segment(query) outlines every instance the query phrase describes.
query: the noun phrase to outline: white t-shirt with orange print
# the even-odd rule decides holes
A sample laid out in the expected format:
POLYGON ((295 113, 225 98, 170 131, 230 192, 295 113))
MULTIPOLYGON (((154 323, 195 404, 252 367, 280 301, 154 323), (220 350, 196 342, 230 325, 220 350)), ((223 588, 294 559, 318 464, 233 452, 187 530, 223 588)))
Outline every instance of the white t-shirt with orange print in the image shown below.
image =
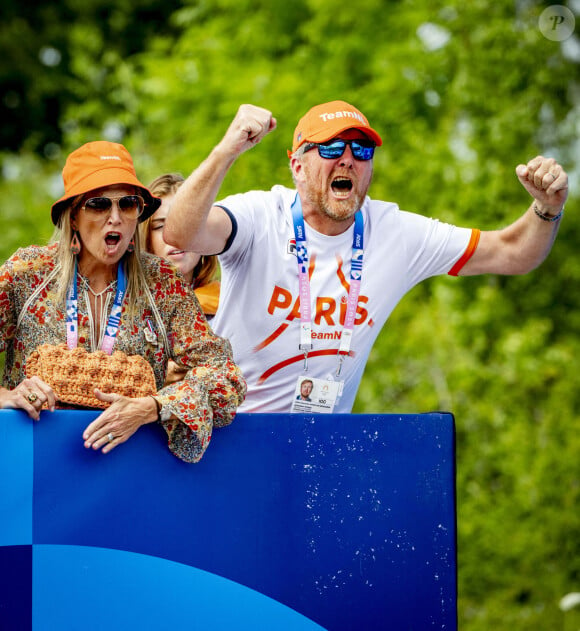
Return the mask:
POLYGON ((274 186, 271 191, 253 191, 228 197, 217 204, 235 217, 236 231, 230 246, 219 258, 222 270, 219 308, 211 324, 215 332, 231 341, 235 360, 241 368, 248 384, 248 395, 239 412, 290 412, 298 376, 344 381, 342 393, 333 411, 337 413, 350 413, 370 350, 380 330, 401 298, 420 281, 432 276, 457 272, 475 250, 479 234, 477 230, 460 228, 399 209, 396 204, 365 199, 362 209, 364 225, 364 259, 361 285, 350 355, 343 362, 340 377, 336 376, 340 339, 348 294, 354 225, 339 236, 329 236, 316 232, 305 222, 307 245, 310 262, 310 286, 312 317, 312 349, 308 354, 307 372, 304 371, 304 354, 299 348, 300 315, 298 293, 298 276, 293 223, 290 208, 297 192, 281 186, 274 186))

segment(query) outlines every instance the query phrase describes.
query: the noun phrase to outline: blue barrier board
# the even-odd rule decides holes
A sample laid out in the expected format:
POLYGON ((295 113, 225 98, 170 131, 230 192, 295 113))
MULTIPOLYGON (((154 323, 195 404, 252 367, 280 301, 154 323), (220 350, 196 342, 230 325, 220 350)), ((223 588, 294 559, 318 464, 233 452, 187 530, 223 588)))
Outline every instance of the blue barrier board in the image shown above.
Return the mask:
POLYGON ((144 426, 127 442, 106 455, 83 448, 82 431, 99 412, 71 411, 44 412, 36 424, 20 411, 1 410, 0 419, 0 630, 95 629, 253 629, 315 630, 390 629, 399 630, 456 629, 456 534, 454 424, 451 413, 363 415, 239 414, 230 427, 215 430, 210 448, 198 465, 183 463, 167 451, 165 435, 159 426, 144 426))

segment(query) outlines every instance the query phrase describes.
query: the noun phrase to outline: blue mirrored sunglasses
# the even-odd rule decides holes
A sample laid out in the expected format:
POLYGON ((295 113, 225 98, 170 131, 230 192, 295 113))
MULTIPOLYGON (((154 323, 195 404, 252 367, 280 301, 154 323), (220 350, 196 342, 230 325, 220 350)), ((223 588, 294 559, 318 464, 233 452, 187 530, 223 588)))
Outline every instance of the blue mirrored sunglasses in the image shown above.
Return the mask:
POLYGON ((326 159, 335 159, 342 156, 347 145, 350 146, 353 156, 356 160, 367 161, 373 158, 376 144, 369 140, 348 140, 338 139, 323 143, 306 143, 304 147, 304 153, 316 147, 320 156, 326 159))

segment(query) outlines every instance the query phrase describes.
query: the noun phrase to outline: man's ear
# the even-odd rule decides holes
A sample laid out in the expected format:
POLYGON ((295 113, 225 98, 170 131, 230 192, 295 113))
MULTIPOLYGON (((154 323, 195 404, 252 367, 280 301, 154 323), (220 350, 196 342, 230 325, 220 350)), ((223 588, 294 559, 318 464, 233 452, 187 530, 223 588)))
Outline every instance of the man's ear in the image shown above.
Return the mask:
POLYGON ((303 172, 304 170, 304 166, 301 160, 301 158, 297 157, 292 157, 290 162, 290 166, 294 180, 302 179, 303 172))

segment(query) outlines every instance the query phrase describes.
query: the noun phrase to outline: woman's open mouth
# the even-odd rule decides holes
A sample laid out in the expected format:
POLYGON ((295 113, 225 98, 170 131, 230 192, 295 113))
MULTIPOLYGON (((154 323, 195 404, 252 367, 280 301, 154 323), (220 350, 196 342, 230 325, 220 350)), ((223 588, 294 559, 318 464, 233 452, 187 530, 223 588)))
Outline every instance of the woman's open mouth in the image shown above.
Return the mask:
POLYGON ((114 249, 118 246, 121 241, 122 235, 117 232, 110 232, 106 234, 106 235, 104 240, 108 249, 114 249))

